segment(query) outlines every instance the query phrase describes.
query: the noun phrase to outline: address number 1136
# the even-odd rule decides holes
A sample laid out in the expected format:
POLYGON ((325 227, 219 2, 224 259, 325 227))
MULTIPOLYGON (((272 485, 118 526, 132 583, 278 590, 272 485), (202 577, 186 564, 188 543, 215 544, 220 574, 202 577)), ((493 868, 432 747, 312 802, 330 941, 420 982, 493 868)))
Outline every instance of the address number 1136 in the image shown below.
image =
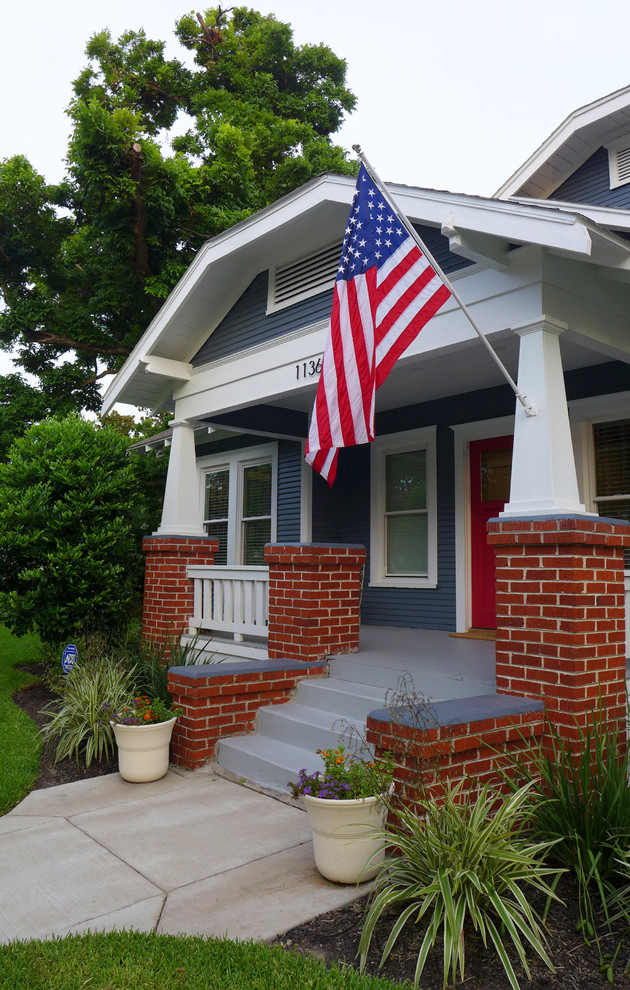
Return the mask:
POLYGON ((322 356, 317 359, 311 359, 296 365, 296 379, 299 380, 312 377, 316 375, 320 374, 322 366, 322 356))

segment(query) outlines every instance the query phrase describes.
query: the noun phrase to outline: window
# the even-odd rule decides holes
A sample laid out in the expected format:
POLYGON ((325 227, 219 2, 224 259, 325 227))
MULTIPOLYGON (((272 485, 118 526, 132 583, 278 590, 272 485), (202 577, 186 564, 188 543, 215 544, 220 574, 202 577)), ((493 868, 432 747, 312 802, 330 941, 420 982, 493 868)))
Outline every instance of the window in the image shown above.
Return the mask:
POLYGON ((435 427, 376 440, 372 446, 371 527, 371 570, 370 583, 401 587, 435 587, 437 582, 436 483, 435 458, 435 427))
MULTIPOLYGON (((599 515, 630 521, 630 419, 593 424, 593 434, 595 458, 595 501, 599 515)), ((630 570, 630 551, 625 550, 625 567, 630 570)))
POLYGON ((265 445, 223 455, 201 458, 199 462, 202 478, 204 515, 203 520, 205 532, 219 540, 219 550, 215 558, 217 565, 262 565, 264 545, 276 539, 276 505, 277 457, 275 445, 265 445))

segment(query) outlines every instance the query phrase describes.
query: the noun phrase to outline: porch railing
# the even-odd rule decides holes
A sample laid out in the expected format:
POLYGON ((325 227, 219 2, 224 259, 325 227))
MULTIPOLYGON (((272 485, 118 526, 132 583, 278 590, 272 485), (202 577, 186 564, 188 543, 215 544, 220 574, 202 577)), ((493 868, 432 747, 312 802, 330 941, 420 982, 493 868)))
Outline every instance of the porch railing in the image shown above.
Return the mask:
POLYGON ((191 632, 207 631, 231 635, 235 642, 242 642, 245 637, 267 637, 269 571, 267 566, 241 566, 200 565, 187 567, 187 576, 193 580, 194 594, 193 615, 190 622, 191 632))

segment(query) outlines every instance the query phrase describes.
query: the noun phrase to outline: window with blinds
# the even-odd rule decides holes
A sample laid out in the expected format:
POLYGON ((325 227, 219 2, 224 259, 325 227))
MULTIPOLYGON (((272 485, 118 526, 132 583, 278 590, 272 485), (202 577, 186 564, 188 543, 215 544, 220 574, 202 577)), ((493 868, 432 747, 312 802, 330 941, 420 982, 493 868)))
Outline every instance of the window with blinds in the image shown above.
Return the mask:
POLYGON ((267 444, 201 458, 198 463, 201 474, 203 502, 203 523, 206 534, 218 540, 219 547, 214 563, 224 566, 248 565, 253 566, 264 565, 264 545, 276 539, 277 463, 277 445, 267 444))
POLYGON ((428 569, 428 534, 427 499, 426 450, 419 450, 388 455, 385 462, 386 470, 385 513, 387 575, 426 576, 428 569))
POLYGON ((215 563, 221 565, 227 565, 228 526, 229 506, 229 467, 207 472, 205 476, 204 519, 204 527, 207 535, 213 537, 219 541, 219 548, 215 556, 215 563))
POLYGON ((244 467, 243 473, 242 538, 243 563, 250 565, 260 565, 264 563, 263 555, 264 545, 271 541, 272 466, 270 462, 244 467))
MULTIPOLYGON (((593 424, 593 431, 595 459, 595 501, 600 515, 630 521, 630 419, 593 424)), ((625 567, 630 570, 630 551, 625 550, 625 567)))

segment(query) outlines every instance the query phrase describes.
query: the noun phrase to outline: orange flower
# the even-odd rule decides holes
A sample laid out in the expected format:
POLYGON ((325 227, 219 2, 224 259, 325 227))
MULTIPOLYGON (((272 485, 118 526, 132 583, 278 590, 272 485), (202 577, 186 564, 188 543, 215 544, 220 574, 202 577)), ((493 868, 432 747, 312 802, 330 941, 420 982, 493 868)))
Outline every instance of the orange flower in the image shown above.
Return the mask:
POLYGON ((150 720, 152 716, 151 713, 150 709, 149 711, 146 712, 144 716, 144 720, 150 720))

